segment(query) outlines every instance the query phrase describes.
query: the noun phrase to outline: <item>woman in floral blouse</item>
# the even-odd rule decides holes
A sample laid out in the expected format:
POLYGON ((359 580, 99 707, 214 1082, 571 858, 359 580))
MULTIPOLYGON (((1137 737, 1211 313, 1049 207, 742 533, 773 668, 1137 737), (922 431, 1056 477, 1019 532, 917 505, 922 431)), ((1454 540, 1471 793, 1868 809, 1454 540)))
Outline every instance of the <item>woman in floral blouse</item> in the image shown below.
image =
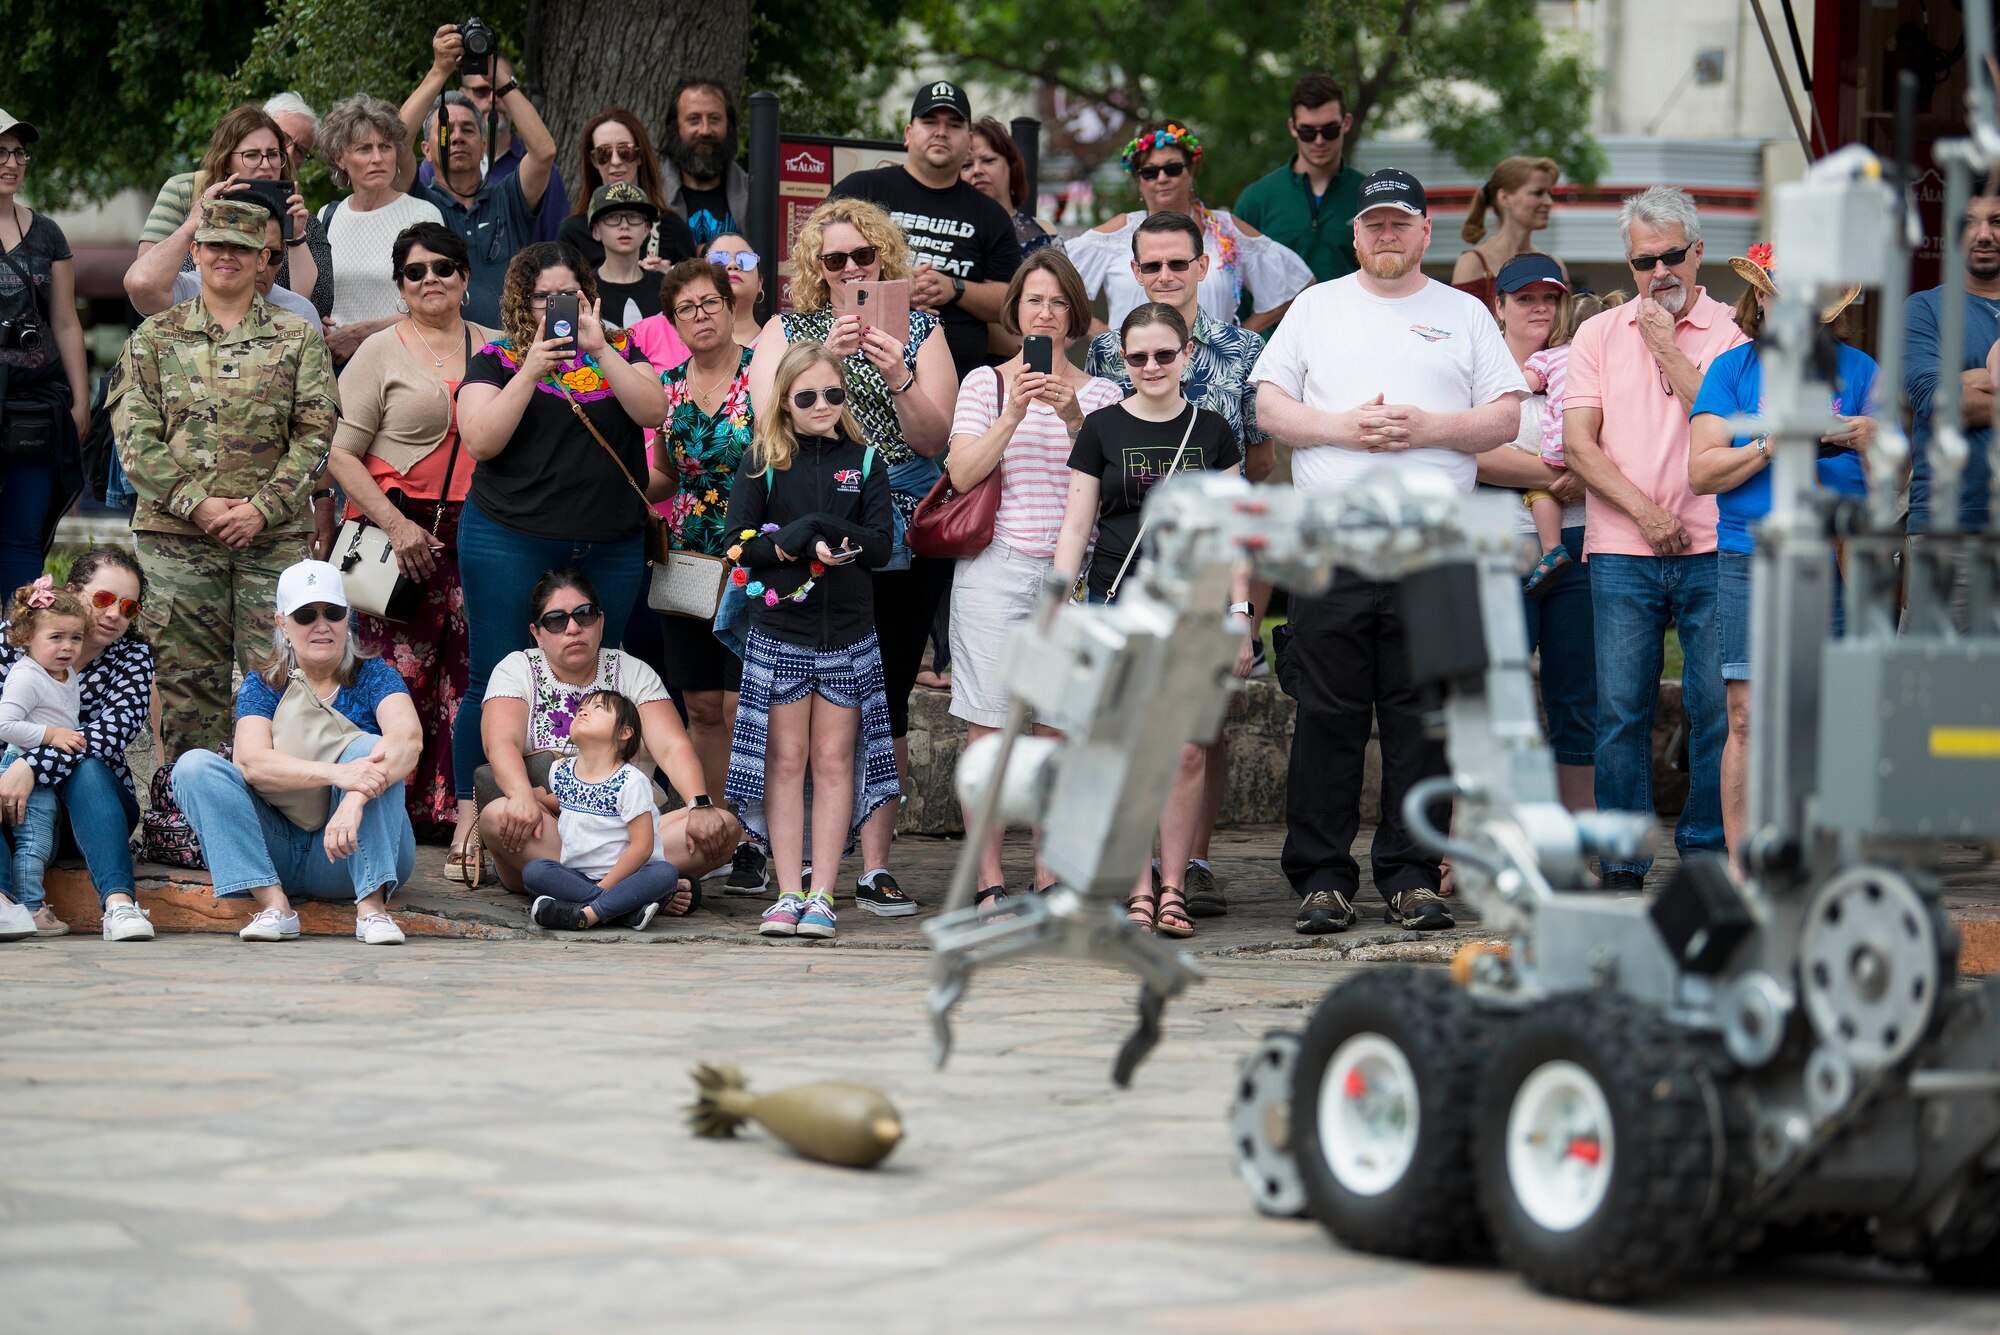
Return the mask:
MULTIPOLYGON (((720 264, 697 258, 676 264, 663 279, 662 302, 691 357, 663 373, 668 415, 664 430, 655 438, 652 456, 653 497, 670 497, 665 509, 678 549, 721 557, 729 547, 724 524, 737 467, 753 431, 747 375, 753 353, 735 339, 729 274, 720 264)), ((663 659, 668 683, 679 692, 687 712, 689 730, 711 790, 719 793, 725 784, 742 662, 701 624, 684 618, 666 618, 663 659)))
MULTIPOLYGON (((135 901, 133 860, 128 840, 139 819, 139 806, 124 750, 147 726, 154 672, 152 650, 130 630, 144 596, 144 575, 135 557, 120 547, 94 547, 75 560, 67 587, 85 603, 91 621, 74 669, 80 679, 80 727, 86 748, 74 756, 50 747, 33 748, 0 774, 0 820, 12 825, 21 819, 29 793, 39 784, 55 787, 102 904, 104 938, 110 941, 151 940, 155 932, 135 901)), ((0 683, 25 651, 10 645, 0 621, 0 683)), ((45 904, 37 935, 59 935, 68 930, 45 904)))

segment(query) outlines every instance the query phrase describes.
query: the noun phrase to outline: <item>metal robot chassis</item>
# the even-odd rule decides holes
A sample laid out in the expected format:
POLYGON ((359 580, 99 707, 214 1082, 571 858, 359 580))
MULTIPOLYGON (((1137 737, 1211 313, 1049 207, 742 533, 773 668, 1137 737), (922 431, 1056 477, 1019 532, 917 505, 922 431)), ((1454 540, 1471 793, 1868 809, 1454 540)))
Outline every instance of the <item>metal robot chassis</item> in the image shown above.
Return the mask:
MULTIPOLYGON (((1221 476, 1172 482, 1148 500, 1148 557, 1116 607, 1076 607, 1053 585, 1009 654, 1014 717, 961 759, 959 790, 975 814, 945 913, 932 922, 936 1060, 949 1053, 949 1015, 977 966, 1046 951, 1117 963, 1140 975, 1139 1022, 1112 1071, 1122 1086, 1157 1039, 1163 1004, 1202 974, 1188 954, 1125 925, 1118 906, 1143 864, 1180 745, 1218 730, 1237 639, 1216 613, 1242 564, 1294 591, 1325 589, 1337 566, 1402 584, 1414 676, 1439 691, 1451 773, 1411 791, 1404 818, 1419 840, 1454 862, 1458 884, 1505 947, 1464 949, 1450 972, 1377 965, 1331 989, 1302 1033, 1271 1034, 1244 1062, 1230 1121, 1239 1167, 1261 1210, 1314 1216, 1345 1245, 1395 1256, 1441 1260, 1494 1251, 1538 1288, 1599 1301, 1626 1301, 1753 1248, 1843 1246, 1925 1264, 1943 1282, 2000 1283, 2000 987, 1962 985, 1934 871, 1942 841, 2000 840, 2000 542, 1942 529, 1913 554, 1904 634, 1896 633, 1894 495, 1909 445, 1887 411, 1871 459, 1869 504, 1832 507, 1814 485, 1816 442, 1831 420, 1816 296, 1860 280, 1900 311, 1908 217, 1872 154, 1847 148, 1780 192, 1777 233, 1789 283, 1762 346, 1775 498, 1755 555, 1751 839, 1741 877, 1721 858, 1690 857, 1657 895, 1612 895, 1590 888, 1586 858, 1629 859, 1654 837, 1650 815, 1565 811, 1542 734, 1519 604, 1523 548, 1512 500, 1386 476, 1336 493, 1256 490, 1221 476), (996 821, 1041 826, 1041 855, 1062 882, 1052 894, 969 908, 979 848, 996 821), (1846 546, 1847 633, 1828 639, 1836 535, 1846 546), (1970 631, 1953 625, 1953 578, 1965 582, 1970 631), (1024 735, 1029 713, 1063 732, 1061 741, 1024 735)), ((1939 495, 1955 495, 1966 442, 1948 427, 1933 448, 1939 495)), ((1885 355, 1880 384, 1899 385, 1898 346, 1885 355)), ((1946 210, 1964 208, 1963 171, 1946 210)))

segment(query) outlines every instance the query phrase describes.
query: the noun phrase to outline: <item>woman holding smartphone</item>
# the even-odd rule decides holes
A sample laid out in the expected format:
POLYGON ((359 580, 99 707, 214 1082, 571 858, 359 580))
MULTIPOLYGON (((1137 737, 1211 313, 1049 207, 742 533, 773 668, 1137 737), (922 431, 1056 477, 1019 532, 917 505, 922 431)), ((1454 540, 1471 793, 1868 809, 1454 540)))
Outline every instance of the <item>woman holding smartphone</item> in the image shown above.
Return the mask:
MULTIPOLYGON (((1000 324, 1023 345, 1023 351, 998 367, 974 369, 964 380, 957 399, 948 464, 953 487, 966 492, 999 471, 1000 496, 992 542, 982 554, 956 562, 950 637, 952 714, 968 723, 968 745, 1004 725, 1011 703, 1002 678, 1007 644, 1016 628, 1027 620, 1056 554, 1070 483, 1070 456, 1087 415, 1120 402, 1124 392, 1114 381, 1087 376, 1068 361, 1068 347, 1090 331, 1090 309, 1080 276, 1059 249, 1045 248, 1028 255, 1009 283, 1000 324)), ((1001 866, 1002 832, 996 830, 981 855, 979 905, 1007 894, 1001 866)), ((1038 861, 1029 890, 1045 891, 1055 879, 1038 861)))
POLYGON ((473 355, 456 399, 464 450, 478 463, 460 516, 458 553, 470 642, 470 672, 454 730, 453 773, 459 801, 474 799, 473 775, 482 762, 481 705, 493 668, 512 651, 526 648, 531 592, 542 571, 567 568, 582 570, 602 596, 605 642, 618 645, 646 574, 643 539, 647 508, 638 490, 648 474, 643 431, 664 421, 667 401, 660 380, 624 331, 606 329, 600 320, 594 275, 573 247, 537 242, 516 253, 505 276, 501 305, 502 336, 473 355))

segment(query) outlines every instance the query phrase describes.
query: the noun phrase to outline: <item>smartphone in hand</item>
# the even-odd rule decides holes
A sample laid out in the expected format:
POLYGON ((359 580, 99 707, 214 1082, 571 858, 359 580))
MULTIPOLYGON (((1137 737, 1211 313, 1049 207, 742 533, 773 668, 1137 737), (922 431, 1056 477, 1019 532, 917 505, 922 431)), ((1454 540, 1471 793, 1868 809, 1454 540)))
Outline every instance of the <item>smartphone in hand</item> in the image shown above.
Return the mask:
POLYGON ((579 324, 579 296, 574 293, 550 295, 545 310, 543 339, 564 339, 574 346, 579 324))
POLYGON ((1051 373, 1053 356, 1052 341, 1048 335, 1030 335, 1023 337, 1023 356, 1025 370, 1046 375, 1051 373))
POLYGON ((908 279, 865 281, 852 285, 855 312, 860 315, 864 328, 880 328, 901 344, 909 337, 910 300, 908 279))

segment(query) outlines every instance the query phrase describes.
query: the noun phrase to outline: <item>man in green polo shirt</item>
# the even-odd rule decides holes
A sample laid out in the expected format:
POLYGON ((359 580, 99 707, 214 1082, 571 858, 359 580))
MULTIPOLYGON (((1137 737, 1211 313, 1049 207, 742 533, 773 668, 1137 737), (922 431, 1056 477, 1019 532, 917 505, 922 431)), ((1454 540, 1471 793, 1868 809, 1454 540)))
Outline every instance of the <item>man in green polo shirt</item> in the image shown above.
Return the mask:
POLYGON ((1309 265, 1317 281, 1323 282, 1355 272, 1357 265, 1350 222, 1358 210, 1362 174, 1345 163, 1345 138, 1352 125, 1341 87, 1330 75, 1316 73, 1304 75, 1292 89, 1288 127, 1297 149, 1289 162, 1249 185, 1235 205, 1234 216, 1290 248, 1309 265))

